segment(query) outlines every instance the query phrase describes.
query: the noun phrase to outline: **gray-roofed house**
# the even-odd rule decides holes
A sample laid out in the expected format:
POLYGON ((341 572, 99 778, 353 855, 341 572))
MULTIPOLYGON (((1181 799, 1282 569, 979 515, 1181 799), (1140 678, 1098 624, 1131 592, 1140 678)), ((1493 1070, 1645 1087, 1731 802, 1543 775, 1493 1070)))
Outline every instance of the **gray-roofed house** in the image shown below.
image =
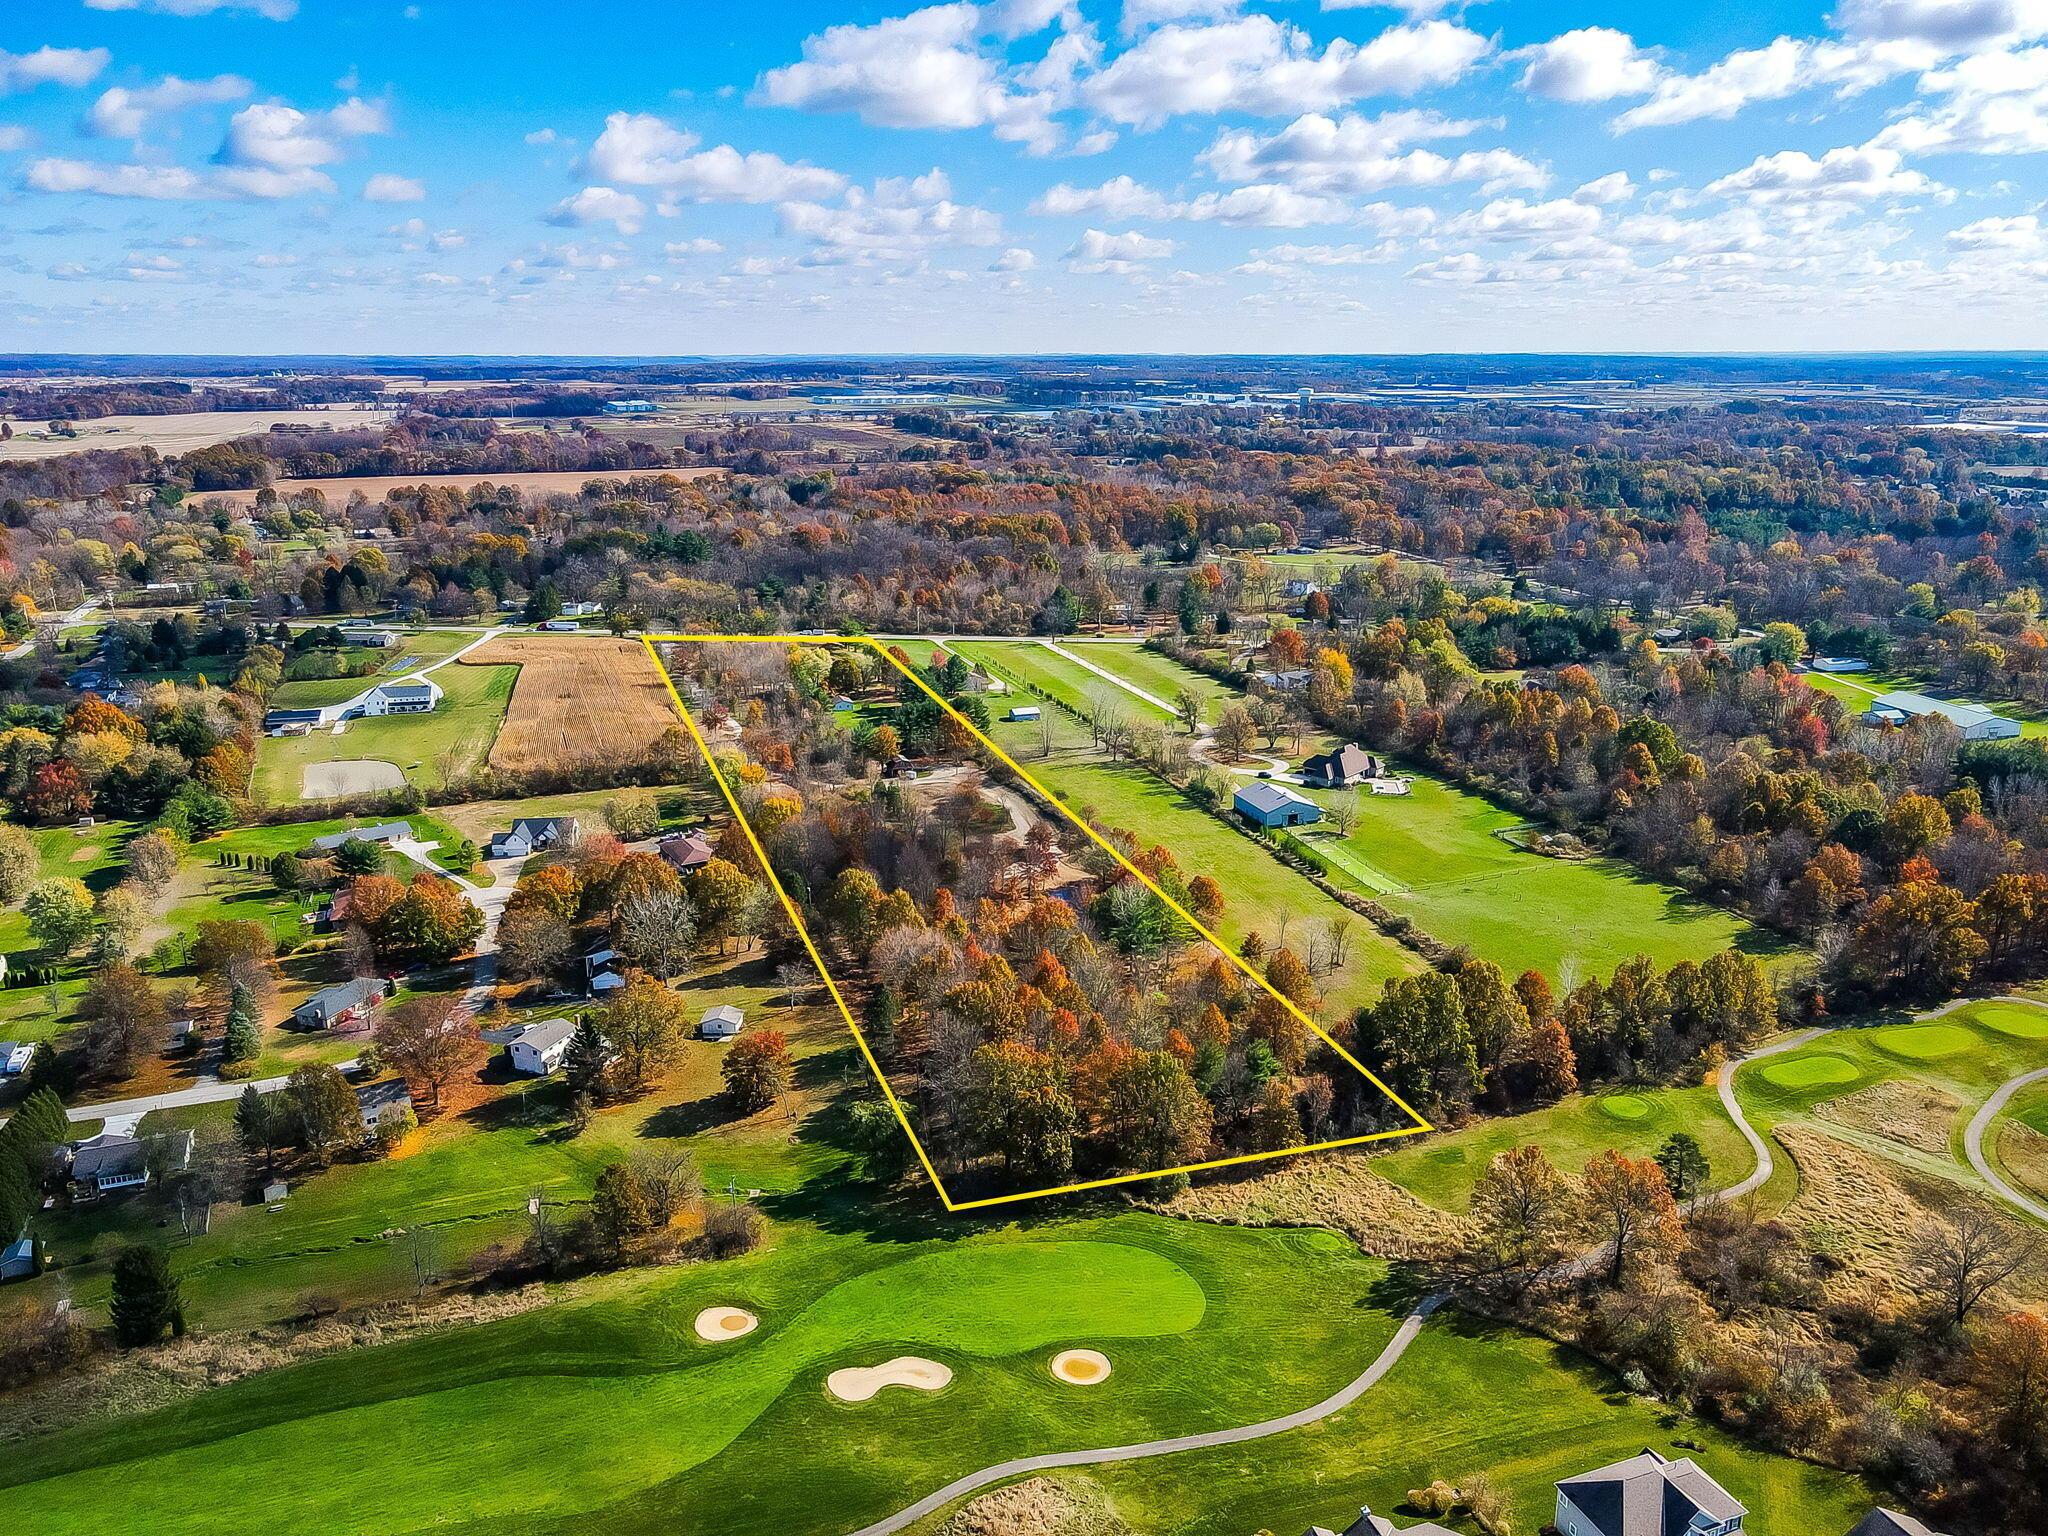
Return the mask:
POLYGON ((319 852, 332 852, 353 841, 362 841, 385 845, 395 841, 409 839, 413 833, 409 823, 396 822, 349 829, 315 838, 310 845, 319 852))
POLYGON ((428 676, 411 680, 398 680, 378 685, 362 695, 351 712, 371 717, 432 712, 442 697, 440 685, 428 676))
POLYGON ((1322 808, 1290 788, 1268 781, 1255 781, 1237 790, 1233 798, 1233 808, 1248 819, 1268 828, 1310 824, 1321 818, 1322 808))
POLYGON ((509 832, 493 835, 486 855, 492 859, 528 857, 535 853, 574 844, 580 836, 580 821, 572 815, 540 818, 520 818, 514 822, 509 832))
POLYGON ((146 1186, 151 1180, 152 1145, 156 1145, 156 1165, 167 1171, 181 1171, 189 1164, 195 1136, 189 1129, 143 1140, 116 1132, 105 1132, 70 1146, 67 1161, 73 1199, 86 1200, 146 1186))
POLYGON ((293 1011, 293 1021, 300 1029, 317 1030, 344 1027, 367 1019, 390 993, 389 984, 381 977, 358 978, 323 989, 293 1011))
POLYGON ((1747 1509, 1690 1459, 1672 1460, 1648 1448, 1636 1456, 1557 1482, 1554 1524, 1561 1536, 1734 1536, 1742 1531, 1747 1509))
POLYGON ((506 1041, 507 1056, 512 1071, 529 1076, 546 1076, 561 1064, 576 1027, 570 1019, 558 1017, 527 1024, 506 1041))
POLYGON ((1326 787, 1339 787, 1353 785, 1379 776, 1380 766, 1377 757, 1355 744, 1347 744, 1332 752, 1311 756, 1304 761, 1302 775, 1303 781, 1326 787))
POLYGON ((1854 1527, 1848 1536, 1941 1536, 1915 1517, 1899 1512, 1883 1509, 1874 1509, 1854 1527))
POLYGON ((375 1136, 387 1116, 395 1116, 413 1111, 413 1101, 404 1078, 392 1077, 365 1084, 354 1089, 364 1134, 375 1136))

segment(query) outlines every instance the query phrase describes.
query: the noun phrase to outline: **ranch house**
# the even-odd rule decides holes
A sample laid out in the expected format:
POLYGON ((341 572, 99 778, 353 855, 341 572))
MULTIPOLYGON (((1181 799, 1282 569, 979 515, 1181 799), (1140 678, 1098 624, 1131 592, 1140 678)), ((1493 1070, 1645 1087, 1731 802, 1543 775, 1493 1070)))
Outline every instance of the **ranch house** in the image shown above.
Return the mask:
POLYGON ((488 846, 487 855, 490 859, 524 858, 538 852, 574 844, 580 838, 580 821, 574 817, 551 817, 547 818, 522 818, 514 821, 511 831, 494 835, 488 846))
POLYGON ((394 822, 347 830, 314 838, 311 845, 317 852, 333 852, 347 843, 361 841, 385 845, 411 837, 412 829, 408 823, 394 822))
POLYGON ((1293 790, 1277 783, 1262 781, 1243 786, 1233 797, 1233 807, 1240 815, 1262 827, 1275 828, 1312 824, 1322 817, 1321 807, 1293 790))
POLYGON ((389 995, 390 985, 381 978, 372 977, 356 979, 323 989, 293 1011, 294 1024, 304 1030, 322 1030, 348 1027, 366 1021, 389 995))

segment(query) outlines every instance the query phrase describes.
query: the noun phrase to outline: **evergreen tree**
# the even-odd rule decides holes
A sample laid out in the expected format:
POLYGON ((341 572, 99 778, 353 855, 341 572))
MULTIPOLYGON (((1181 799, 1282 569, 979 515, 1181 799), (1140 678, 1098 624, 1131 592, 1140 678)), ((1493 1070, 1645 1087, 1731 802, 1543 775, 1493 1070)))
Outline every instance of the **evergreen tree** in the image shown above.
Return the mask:
POLYGON ((1655 1161, 1664 1174, 1672 1195, 1680 1204, 1689 1201, 1704 1189, 1711 1174, 1710 1163, 1697 1139, 1689 1133, 1680 1131, 1669 1136, 1655 1155, 1655 1161))
POLYGON ((237 1103, 234 1119, 236 1136, 244 1151, 251 1156, 262 1153, 266 1175, 273 1170, 275 1145, 279 1139, 279 1116, 272 1106, 253 1084, 245 1088, 237 1103))
POLYGON ((609 1043, 593 1019, 587 1015, 581 1017, 564 1051, 564 1076, 573 1096, 591 1094, 601 1079, 612 1053, 609 1043))
POLYGON ((231 984, 230 998, 227 1013, 222 1063, 227 1066, 236 1066, 253 1060, 259 1055, 261 1046, 253 997, 245 984, 238 979, 231 984))
POLYGON ((174 1337, 183 1337, 184 1323, 179 1284, 172 1271, 167 1253, 155 1245, 135 1244, 124 1249, 113 1262, 111 1312, 116 1337, 123 1346, 131 1348, 156 1342, 168 1328, 174 1337))

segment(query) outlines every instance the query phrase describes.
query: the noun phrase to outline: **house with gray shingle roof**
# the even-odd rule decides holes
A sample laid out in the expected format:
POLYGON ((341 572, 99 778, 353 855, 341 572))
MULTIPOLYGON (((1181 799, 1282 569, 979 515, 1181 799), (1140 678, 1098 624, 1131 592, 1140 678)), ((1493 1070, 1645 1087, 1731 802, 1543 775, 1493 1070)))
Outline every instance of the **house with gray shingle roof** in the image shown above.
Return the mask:
POLYGON ((1747 1510, 1690 1459, 1672 1460, 1648 1448, 1636 1456, 1557 1482, 1554 1524, 1561 1536, 1740 1536, 1747 1510))

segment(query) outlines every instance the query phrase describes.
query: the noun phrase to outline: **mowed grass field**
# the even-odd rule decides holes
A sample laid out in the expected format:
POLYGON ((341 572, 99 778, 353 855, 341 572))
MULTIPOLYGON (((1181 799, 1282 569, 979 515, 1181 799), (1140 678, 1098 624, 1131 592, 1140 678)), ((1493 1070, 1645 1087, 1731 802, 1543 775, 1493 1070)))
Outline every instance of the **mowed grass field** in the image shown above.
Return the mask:
POLYGON ((492 766, 508 772, 638 760, 666 731, 681 724, 659 672, 641 642, 607 637, 539 634, 497 636, 436 676, 474 667, 492 670, 509 665, 518 670, 504 724, 488 754, 492 766))
POLYGON ((1513 974, 1536 968, 1558 983, 1606 974, 1636 954, 1648 954, 1660 967, 1737 946, 1773 956, 1793 952, 1730 911, 1641 876, 1617 860, 1562 861, 1515 846, 1498 834, 1522 824, 1522 817, 1439 780, 1415 775, 1406 797, 1312 790, 1304 792, 1326 807, 1344 796, 1355 810, 1349 833, 1339 835, 1330 820, 1302 832, 1304 842, 1336 866, 1335 878, 1411 918, 1446 944, 1464 945, 1513 974))
POLYGON ((432 673, 444 696, 432 713, 352 720, 338 736, 328 727, 300 737, 262 737, 258 745, 251 790, 259 801, 274 804, 304 799, 308 765, 363 760, 395 764, 406 779, 423 787, 436 787, 473 770, 489 756, 513 696, 518 667, 511 665, 471 665, 467 659, 432 673))
MULTIPOLYGON (((1121 713, 1126 719, 1154 724, 1166 723, 1169 715, 1042 645, 1026 641, 948 641, 948 646, 970 661, 984 665, 996 676, 1013 685, 1021 683, 1042 692, 1084 715, 1094 715, 1104 705, 1121 713)), ((1010 701, 1006 699, 991 702, 991 714, 999 718, 1010 701)))
POLYGON ((268 701, 271 708, 319 708, 347 702, 380 682, 389 681, 445 658, 476 638, 476 634, 457 631, 423 631, 405 636, 399 643, 382 650, 367 648, 342 653, 358 661, 369 659, 381 663, 374 672, 362 676, 308 679, 283 682, 268 701))
POLYGON ((1069 638, 1061 642, 1063 648, 1160 699, 1172 703, 1183 688, 1202 700, 1204 723, 1212 723, 1222 706, 1241 697, 1233 688, 1140 645, 1111 641, 1092 641, 1069 638))
POLYGON ((1542 1109, 1507 1117, 1481 1119, 1459 1130, 1405 1142, 1373 1159, 1372 1170, 1436 1208, 1460 1214, 1469 1209, 1472 1189, 1496 1156, 1522 1144, 1540 1147, 1563 1172, 1576 1175, 1596 1154, 1613 1147, 1634 1158, 1650 1158, 1670 1135, 1681 1130, 1697 1137, 1711 1164, 1710 1188, 1723 1188, 1749 1175, 1755 1165, 1753 1155, 1722 1107, 1713 1086, 1699 1085, 1577 1095, 1542 1109))
MULTIPOLYGON (((1403 1297, 1382 1266, 1327 1232, 1212 1227, 1134 1213, 1023 1226, 921 1228, 889 1241, 801 1226, 747 1260, 621 1275, 577 1286, 564 1304, 477 1328, 346 1354, 248 1380, 141 1420, 69 1430, 11 1450, 0 1470, 0 1519, 48 1536, 104 1532, 109 1508, 144 1507, 161 1536, 294 1530, 405 1532, 452 1525, 488 1531, 826 1535, 884 1515, 955 1476, 1013 1455, 1118 1443, 1244 1423, 1316 1402, 1362 1370, 1391 1336, 1403 1297), (827 1373, 908 1353, 940 1360, 955 1376, 936 1395, 895 1388, 857 1406, 827 1398, 827 1373), (709 1305, 742 1306, 762 1319, 757 1332, 717 1346, 696 1341, 691 1320, 709 1305), (1102 1349, 1114 1375, 1088 1389, 1057 1383, 1046 1362, 1067 1346, 1102 1349)), ((1381 1387, 1332 1424, 1207 1458, 1177 1456, 1109 1480, 1119 1511, 1138 1529, 1241 1533, 1311 1506, 1318 1519, 1368 1498, 1384 1508, 1424 1475, 1499 1468, 1533 1525, 1549 1478, 1675 1436, 1699 1439, 1707 1466, 1787 1530, 1844 1530, 1865 1492, 1849 1478, 1744 1453, 1707 1429, 1613 1400, 1602 1382, 1551 1345, 1475 1331, 1440 1319, 1381 1387)))
MULTIPOLYGON (((1422 970, 1421 959, 1336 902, 1303 875, 1278 861, 1259 845, 1186 800, 1177 790, 1140 768, 1070 751, 1042 759, 1019 755, 1018 762, 1077 815, 1132 832, 1144 847, 1159 843, 1172 852, 1185 877, 1208 873, 1223 886, 1227 905, 1214 930, 1229 944, 1238 946, 1248 932, 1257 931, 1271 948, 1284 938, 1300 951, 1333 918, 1351 924, 1350 960, 1340 971, 1317 979, 1325 994, 1325 1019, 1344 1022, 1356 1008, 1373 1001, 1389 978, 1422 970)), ((1022 726, 995 737, 1015 755, 1020 749, 1013 734, 1022 726)))

